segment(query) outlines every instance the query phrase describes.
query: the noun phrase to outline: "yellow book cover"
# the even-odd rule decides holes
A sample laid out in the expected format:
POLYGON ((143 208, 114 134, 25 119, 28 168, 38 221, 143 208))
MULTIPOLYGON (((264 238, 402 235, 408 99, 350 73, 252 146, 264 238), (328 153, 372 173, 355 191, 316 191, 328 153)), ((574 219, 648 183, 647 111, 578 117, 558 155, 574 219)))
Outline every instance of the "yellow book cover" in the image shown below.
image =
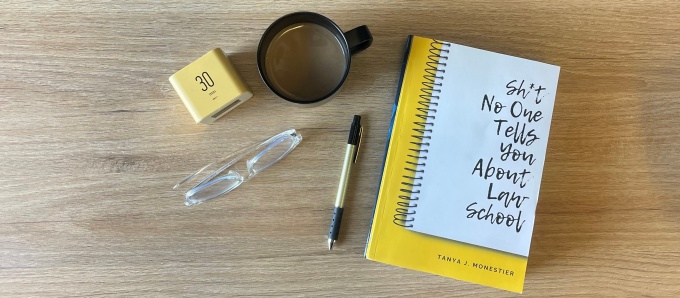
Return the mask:
MULTIPOLYGON (((428 210, 415 208, 424 200, 413 200, 414 186, 420 186, 422 158, 421 150, 426 151, 422 144, 429 144, 430 123, 438 122, 430 110, 447 109, 433 99, 441 95, 436 92, 444 76, 442 68, 448 62, 441 56, 452 56, 449 52, 460 48, 449 49, 450 43, 409 35, 404 59, 400 85, 398 89, 381 180, 365 253, 367 259, 519 293, 523 291, 528 255, 528 243, 522 247, 507 247, 501 242, 501 248, 472 241, 456 241, 457 237, 438 231, 436 225, 447 225, 441 214, 431 211, 430 226, 413 227, 413 220, 428 210)), ((532 201, 521 207, 526 209, 522 218, 507 214, 500 218, 495 212, 504 205, 500 201, 487 210, 490 216, 483 217, 483 209, 475 210, 476 214, 469 215, 471 210, 461 210, 469 216, 463 215, 461 221, 469 220, 470 226, 461 229, 459 225, 449 226, 446 230, 456 230, 474 229, 475 225, 483 225, 496 230, 498 225, 509 230, 523 228, 530 239, 533 227, 533 218, 538 192, 537 187, 532 201)), ((488 69, 495 69, 494 63, 501 63, 504 59, 514 63, 516 58, 522 60, 516 63, 535 63, 520 66, 543 67, 552 75, 555 67, 537 62, 474 49, 493 58, 499 56, 488 69)), ((549 102, 549 111, 543 111, 549 127, 553 104, 549 102)), ((488 99, 490 115, 494 107, 492 100, 488 99)), ((520 96, 524 94, 527 101, 534 93, 521 94, 515 89, 520 96)), ((474 104, 484 108, 482 98, 474 104)), ((512 209, 506 202, 504 211, 512 209)), ((478 179, 488 184, 487 177, 478 179)), ((544 159, 540 159, 540 172, 544 159)), ((486 72, 478 75, 487 78, 486 72)), ((494 133, 497 126, 490 126, 494 133)), ((514 112, 505 107, 508 114, 514 112)), ((460 52, 468 48, 461 46, 460 52)), ((474 172, 472 166, 467 173, 474 172)), ((540 185, 540 174, 536 178, 540 185)), ((502 185, 503 181, 493 181, 502 185)), ((482 206, 488 201, 480 201, 482 206)), ((455 113, 449 112, 445 117, 455 113)), ((430 162, 440 162, 435 159, 430 162)))

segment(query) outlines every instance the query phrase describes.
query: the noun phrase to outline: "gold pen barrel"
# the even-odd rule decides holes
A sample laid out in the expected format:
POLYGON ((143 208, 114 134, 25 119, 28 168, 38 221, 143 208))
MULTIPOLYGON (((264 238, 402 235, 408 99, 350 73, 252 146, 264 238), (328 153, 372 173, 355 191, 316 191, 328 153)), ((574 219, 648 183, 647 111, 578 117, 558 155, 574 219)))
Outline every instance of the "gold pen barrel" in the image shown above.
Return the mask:
POLYGON ((350 173, 353 163, 355 154, 357 149, 357 146, 348 143, 347 147, 343 165, 337 194, 335 203, 335 207, 342 208, 344 207, 344 201, 346 194, 350 173))

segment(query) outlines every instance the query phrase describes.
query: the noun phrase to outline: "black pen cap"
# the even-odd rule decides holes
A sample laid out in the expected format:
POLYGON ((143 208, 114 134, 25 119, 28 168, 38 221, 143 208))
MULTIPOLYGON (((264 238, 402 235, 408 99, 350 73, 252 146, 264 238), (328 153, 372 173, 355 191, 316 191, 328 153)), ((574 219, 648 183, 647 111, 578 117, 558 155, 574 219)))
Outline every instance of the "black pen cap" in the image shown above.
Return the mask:
POLYGON ((349 137, 348 142, 348 144, 354 145, 358 145, 361 137, 360 135, 361 133, 361 126, 360 122, 361 120, 361 116, 359 115, 354 115, 353 121, 351 125, 349 137))

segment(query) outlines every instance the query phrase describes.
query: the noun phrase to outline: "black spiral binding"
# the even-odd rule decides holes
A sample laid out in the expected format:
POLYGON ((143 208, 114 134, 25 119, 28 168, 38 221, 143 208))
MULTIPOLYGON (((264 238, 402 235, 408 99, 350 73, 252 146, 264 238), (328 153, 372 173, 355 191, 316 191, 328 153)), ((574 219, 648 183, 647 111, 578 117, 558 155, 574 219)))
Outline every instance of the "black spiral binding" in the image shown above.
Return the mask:
POLYGON ((404 180, 401 184, 399 199, 393 221, 397 225, 409 228, 413 226, 414 217, 418 203, 420 190, 419 188, 422 184, 424 170, 417 168, 426 164, 429 142, 434 125, 435 116, 440 96, 435 94, 441 93, 441 87, 442 83, 436 83, 436 79, 443 79, 444 69, 439 66, 446 67, 446 63, 441 63, 440 60, 448 60, 448 56, 450 44, 436 40, 432 40, 429 51, 428 60, 426 64, 424 79, 421 90, 417 116, 421 120, 413 122, 416 126, 412 129, 418 134, 411 135, 411 148, 408 150, 412 152, 407 156, 412 160, 407 160, 404 169, 412 174, 408 175, 403 175, 404 180), (439 44, 441 49, 437 48, 439 44))

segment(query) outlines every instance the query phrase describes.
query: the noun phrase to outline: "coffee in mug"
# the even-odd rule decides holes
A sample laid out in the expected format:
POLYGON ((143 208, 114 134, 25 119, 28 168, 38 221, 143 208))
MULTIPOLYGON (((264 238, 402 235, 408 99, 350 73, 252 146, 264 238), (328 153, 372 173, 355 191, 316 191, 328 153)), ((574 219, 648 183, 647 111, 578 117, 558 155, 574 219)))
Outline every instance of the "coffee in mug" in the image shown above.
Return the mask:
POLYGON ((366 26, 361 26, 344 33, 329 19, 321 15, 309 12, 300 12, 287 15, 274 22, 264 33, 258 48, 258 69, 264 82, 275 94, 288 101, 300 104, 307 104, 320 103, 331 97, 343 84, 349 71, 351 60, 351 54, 359 52, 369 47, 372 41, 371 33, 366 26))

